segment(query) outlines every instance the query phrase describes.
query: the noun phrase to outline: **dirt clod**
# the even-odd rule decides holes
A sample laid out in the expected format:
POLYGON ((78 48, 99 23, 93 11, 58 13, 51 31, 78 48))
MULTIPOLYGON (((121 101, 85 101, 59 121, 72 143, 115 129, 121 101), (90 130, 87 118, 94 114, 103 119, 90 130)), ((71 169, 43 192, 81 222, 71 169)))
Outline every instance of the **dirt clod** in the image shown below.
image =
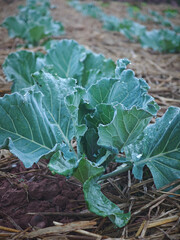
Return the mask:
MULTIPOLYGON (((53 225, 52 222, 54 220, 64 222, 62 221, 68 222, 68 219, 63 217, 60 215, 52 216, 54 215, 41 215, 40 212, 46 213, 71 212, 76 209, 82 204, 78 200, 80 197, 82 200, 82 192, 81 188, 67 181, 65 177, 59 176, 53 176, 48 172, 52 177, 46 178, 47 175, 43 175, 44 170, 39 169, 33 173, 33 176, 36 181, 31 180, 31 176, 28 172, 34 169, 37 169, 37 165, 32 167, 34 168, 26 169, 26 173, 24 173, 24 167, 22 167, 22 163, 18 162, 16 165, 16 170, 12 168, 11 172, 16 173, 16 178, 10 180, 5 178, 1 179, 0 190, 0 208, 2 212, 9 216, 23 229, 28 227, 29 225, 39 227, 43 227, 53 225), (30 215, 27 213, 35 213, 35 215, 30 215), (71 202, 76 200, 75 204, 71 202)), ((8 227, 14 227, 12 223, 11 223, 0 214, 0 225, 8 227)))

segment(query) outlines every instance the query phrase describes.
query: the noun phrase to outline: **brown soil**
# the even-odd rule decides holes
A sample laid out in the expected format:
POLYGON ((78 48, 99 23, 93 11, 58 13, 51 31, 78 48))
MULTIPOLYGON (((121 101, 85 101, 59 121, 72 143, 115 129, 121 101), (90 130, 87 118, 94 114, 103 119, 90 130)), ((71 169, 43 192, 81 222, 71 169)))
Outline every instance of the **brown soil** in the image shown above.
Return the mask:
POLYGON ((83 201, 83 194, 80 185, 74 182, 67 181, 65 177, 58 175, 52 176, 49 171, 45 168, 39 165, 35 165, 30 169, 25 169, 22 163, 18 162, 11 165, 9 169, 6 168, 10 177, 6 178, 1 177, 0 192, 0 225, 8 227, 14 227, 14 222, 21 228, 24 229, 28 227, 29 225, 33 226, 44 227, 48 226, 53 225, 52 221, 68 222, 73 221, 76 219, 72 217, 61 216, 60 212, 67 213, 76 212, 84 209, 85 205, 83 201), (45 216, 38 214, 40 212, 45 212, 60 213, 56 216, 51 215, 45 216), (10 221, 7 216, 10 216, 15 222, 10 221))
MULTIPOLYGON (((64 238, 60 237, 46 238, 50 239, 95 239, 101 234, 102 239, 107 239, 106 236, 130 239, 134 239, 136 233, 142 239, 180 239, 178 223, 180 206, 179 198, 173 199, 155 190, 152 179, 147 179, 141 184, 130 175, 124 174, 120 179, 110 180, 104 183, 103 188, 107 196, 121 207, 126 212, 131 209, 132 215, 131 222, 124 228, 120 230, 114 228, 107 218, 103 219, 87 212, 80 184, 73 179, 66 179, 62 176, 52 175, 46 166, 46 162, 41 161, 38 165, 34 165, 32 169, 25 169, 19 161, 11 155, 3 151, 0 154, 0 226, 11 227, 18 230, 25 229, 30 226, 33 231, 36 227, 43 228, 53 225, 53 221, 57 221, 63 223, 89 219, 96 219, 98 225, 96 229, 91 231, 98 236, 86 236, 81 233, 73 235, 72 233, 64 238), (161 225, 156 225, 148 231, 148 223, 164 218, 173 217, 176 220, 173 220, 161 228, 161 225), (141 231, 137 232, 141 225, 142 227, 141 231), (150 201, 158 199, 154 203, 150 201), (162 199, 158 198, 163 195, 162 199)), ((130 67, 134 70, 137 77, 143 77, 151 87, 150 94, 154 96, 161 109, 158 116, 161 116, 170 105, 176 106, 180 106, 180 76, 179 72, 180 54, 162 54, 149 50, 145 50, 137 43, 131 43, 123 36, 117 32, 109 32, 102 29, 102 25, 98 20, 83 16, 75 10, 69 6, 65 0, 50 0, 57 7, 52 12, 54 19, 62 22, 65 28, 66 34, 57 39, 69 38, 75 40, 95 52, 104 54, 107 58, 111 58, 115 61, 119 58, 128 58, 132 63, 130 67)), ((17 50, 16 45, 23 42, 18 39, 9 39, 6 29, 0 28, 0 66, 4 61, 5 57, 10 53, 17 50)), ((1 7, 0 14, 0 23, 7 16, 14 15, 17 11, 17 6, 26 2, 23 0, 15 0, 10 3, 0 0, 1 7)), ((103 9, 107 13, 122 18, 126 16, 126 7, 124 3, 116 2, 111 1, 109 6, 103 9)), ((3 74, 2 67, 0 67, 0 96, 10 92, 11 83, 7 83, 3 74)), ((161 12, 171 6, 162 4, 158 5, 148 5, 143 7, 143 13, 147 12, 148 8, 161 12)), ((9 234, 6 239, 26 239, 21 236, 22 238, 9 234)), ((148 29, 157 28, 160 26, 153 24, 147 24, 148 29)), ((176 24, 180 24, 180 19, 176 18, 171 20, 176 24)), ((97 5, 101 4, 98 0, 97 5)))

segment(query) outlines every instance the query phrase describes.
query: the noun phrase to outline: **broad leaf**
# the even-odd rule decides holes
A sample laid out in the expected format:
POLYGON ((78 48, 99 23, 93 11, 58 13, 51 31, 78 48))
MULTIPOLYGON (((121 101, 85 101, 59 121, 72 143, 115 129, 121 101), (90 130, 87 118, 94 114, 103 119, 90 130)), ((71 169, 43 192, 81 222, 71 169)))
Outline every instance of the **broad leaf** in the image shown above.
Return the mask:
POLYGON ((174 31, 166 29, 162 29, 158 30, 157 29, 150 31, 146 31, 140 38, 141 45, 145 48, 151 48, 155 51, 166 52, 174 53, 175 52, 180 52, 180 36, 174 31))
POLYGON ((42 71, 38 73, 33 74, 33 78, 37 85, 36 88, 44 94, 43 101, 43 105, 45 109, 47 115, 49 119, 52 123, 56 124, 62 137, 62 141, 65 141, 66 145, 72 139, 75 133, 74 125, 71 117, 65 103, 65 96, 69 94, 69 93, 73 93, 76 82, 74 79, 63 79, 56 76, 56 77, 49 73, 42 71))
POLYGON ((98 151, 100 147, 97 145, 98 137, 97 131, 93 128, 89 128, 84 135, 81 140, 81 146, 83 150, 82 153, 85 153, 88 159, 93 162, 97 160, 98 152, 98 151))
POLYGON ((120 23, 119 31, 126 36, 129 40, 134 41, 136 40, 137 41, 142 34, 146 31, 146 27, 145 26, 135 22, 128 19, 123 19, 120 23))
POLYGON ((94 176, 98 174, 100 174, 100 175, 104 172, 104 168, 102 167, 98 167, 90 161, 86 159, 83 157, 82 157, 79 162, 78 168, 75 170, 73 176, 78 179, 81 183, 83 183, 92 176, 94 176))
MULTIPOLYGON (((129 109, 136 105, 137 108, 141 108, 149 112, 153 115, 157 114, 158 107, 153 98, 147 94, 147 89, 148 91, 149 87, 146 82, 142 79, 139 79, 134 76, 134 72, 131 70, 124 70, 120 75, 120 79, 102 79, 88 89, 87 94, 85 101, 89 103, 93 108, 97 106, 98 104, 102 103, 106 103, 116 105, 114 104, 120 103, 129 109)), ((116 70, 116 73, 119 69, 119 65, 116 70)))
POLYGON ((89 52, 83 62, 84 66, 84 69, 82 77, 81 84, 82 86, 88 88, 98 80, 103 77, 114 77, 115 66, 114 62, 110 59, 105 59, 105 57, 104 56, 100 54, 96 54, 91 52, 89 52), (92 73, 94 73, 94 77, 92 77, 92 73), (97 78, 95 78, 95 77, 97 73, 97 78))
POLYGON ((88 89, 87 94, 84 98, 85 101, 93 108, 94 108, 99 104, 104 103, 108 103, 108 98, 113 85, 115 85, 113 84, 119 80, 117 79, 102 79, 95 84, 94 84, 88 89))
POLYGON ((1 114, 0 123, 0 148, 7 148, 15 155, 24 163, 25 167, 30 167, 34 162, 38 162, 39 159, 48 155, 57 149, 57 144, 61 139, 59 131, 56 126, 51 124, 48 119, 42 105, 42 93, 34 93, 30 91, 23 96, 18 93, 15 93, 11 95, 6 95, 4 98, 0 99, 0 116, 1 114))
POLYGON ((83 64, 81 61, 81 53, 82 49, 78 44, 78 43, 72 40, 61 40, 63 41, 57 43, 51 50, 49 50, 46 56, 46 64, 51 65, 52 65, 54 69, 59 76, 63 78, 67 78, 70 77, 78 79, 81 77, 83 69, 83 64))
POLYGON ((1 143, 2 147, 9 147, 10 151, 21 159, 26 167, 31 165, 39 160, 43 156, 52 151, 52 150, 56 144, 64 142, 73 152, 70 142, 74 136, 76 130, 70 115, 65 104, 64 97, 71 91, 73 91, 73 86, 75 86, 75 79, 62 79, 54 76, 48 73, 41 72, 34 75, 34 79, 37 84, 35 87, 21 91, 23 95, 17 94, 7 96, 1 100, 3 105, 0 104, 3 117, 0 123, 0 129, 1 143), (40 92, 36 93, 36 91, 40 91, 44 94, 43 98, 40 92), (8 103, 12 104, 8 108, 8 103), (24 150, 20 150, 22 145, 24 150), (8 143, 7 138, 10 138, 8 143))
POLYGON ((37 46, 40 40, 41 39, 45 37, 46 36, 45 31, 45 27, 42 25, 36 25, 30 28, 29 29, 29 42, 31 43, 35 46, 37 46))
POLYGON ((113 120, 115 109, 111 104, 102 104, 104 103, 97 105, 96 109, 95 107, 95 111, 92 115, 88 114, 87 113, 86 118, 85 116, 87 126, 91 128, 95 128, 95 129, 100 125, 98 124, 102 124, 104 125, 109 123, 113 120))
POLYGON ((120 210, 118 206, 110 201, 107 197, 105 197, 101 191, 101 188, 99 184, 97 184, 97 181, 100 175, 102 175, 103 171, 102 172, 90 177, 84 184, 83 188, 85 200, 90 211, 100 216, 105 217, 109 217, 109 218, 116 226, 121 227, 122 227, 127 224, 130 218, 130 213, 126 213, 126 214, 121 210, 120 210))
POLYGON ((167 111, 164 116, 158 119, 155 124, 150 125, 145 129, 143 133, 135 143, 128 146, 125 150, 127 157, 134 163, 133 172, 136 178, 141 180, 143 173, 143 168, 146 164, 152 173, 157 189, 175 180, 180 178, 180 109, 176 107, 170 107, 167 111))
POLYGON ((114 16, 112 16, 104 15, 102 20, 103 22, 103 28, 104 28, 110 31, 119 31, 120 27, 121 21, 120 19, 114 16))
POLYGON ((8 81, 14 81, 12 88, 12 92, 20 91, 22 88, 26 88, 31 86, 34 85, 34 81, 32 77, 32 73, 39 70, 43 67, 43 62, 42 58, 39 58, 37 53, 26 51, 18 51, 20 52, 11 53, 6 59, 3 65, 3 70, 5 74, 8 81))
POLYGON ((2 26, 6 28, 7 30, 8 28, 8 33, 11 38, 18 37, 25 39, 23 38, 25 38, 26 30, 26 26, 22 20, 17 16, 12 16, 7 18, 6 18, 2 24, 2 26))
POLYGON ((78 162, 77 157, 74 151, 70 151, 69 147, 63 143, 61 146, 60 151, 57 152, 53 154, 48 165, 49 169, 55 173, 59 173, 57 174, 63 175, 67 177, 73 176, 72 175, 73 173, 75 168, 77 168, 79 160, 78 162))
POLYGON ((74 90, 73 94, 68 95, 66 98, 66 105, 72 118, 74 125, 76 129, 76 138, 77 138, 84 135, 87 129, 87 128, 84 121, 84 117, 85 113, 81 107, 81 104, 82 98, 86 93, 85 89, 81 87, 75 87, 74 90))
POLYGON ((118 152, 122 150, 122 148, 128 145, 134 141, 148 124, 152 117, 152 115, 142 109, 138 109, 135 107, 129 110, 128 110, 122 106, 124 105, 119 104, 115 106, 116 111, 115 111, 113 120, 109 124, 105 125, 100 124, 98 128, 99 137, 98 144, 117 154, 118 154, 118 152))

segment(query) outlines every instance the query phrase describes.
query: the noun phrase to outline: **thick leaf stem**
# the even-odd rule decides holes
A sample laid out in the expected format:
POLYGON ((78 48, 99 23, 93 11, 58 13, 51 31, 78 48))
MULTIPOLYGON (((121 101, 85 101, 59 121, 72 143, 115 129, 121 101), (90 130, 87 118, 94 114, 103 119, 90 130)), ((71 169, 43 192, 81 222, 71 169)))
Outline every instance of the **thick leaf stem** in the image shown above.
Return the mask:
POLYGON ((133 168, 131 167, 133 166, 132 163, 128 162, 129 163, 124 163, 115 170, 114 171, 107 174, 102 175, 99 180, 104 180, 109 178, 112 177, 116 176, 133 168))

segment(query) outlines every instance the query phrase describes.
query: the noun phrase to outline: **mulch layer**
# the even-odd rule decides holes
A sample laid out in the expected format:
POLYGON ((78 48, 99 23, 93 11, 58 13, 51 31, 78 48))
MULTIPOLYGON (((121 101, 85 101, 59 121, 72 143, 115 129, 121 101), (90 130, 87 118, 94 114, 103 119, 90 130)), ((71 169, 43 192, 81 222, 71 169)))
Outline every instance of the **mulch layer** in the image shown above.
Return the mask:
MULTIPOLYGON (((84 201, 81 184, 73 178, 67 179, 61 176, 52 174, 47 167, 47 161, 41 160, 38 164, 34 164, 32 168, 26 169, 20 161, 6 150, 0 150, 0 239, 41 239, 45 240, 68 239, 86 240, 105 239, 126 239, 130 240, 137 239, 153 240, 171 239, 176 240, 180 239, 180 197, 176 192, 180 187, 180 179, 171 185, 171 193, 164 192, 164 188, 156 190, 151 176, 147 168, 146 173, 142 182, 136 181, 130 171, 123 174, 119 177, 107 179, 101 186, 104 194, 126 212, 131 211, 132 216, 128 225, 121 229, 115 228, 108 218, 102 218, 89 212, 84 201)), ((137 77, 142 77, 147 81, 151 88, 149 92, 155 98, 157 103, 162 107, 157 116, 161 116, 169 106, 180 106, 180 75, 179 71, 180 61, 180 54, 162 54, 149 50, 145 50, 137 43, 130 43, 124 36, 117 32, 111 32, 105 31, 99 21, 90 17, 85 17, 69 6, 65 0, 51 0, 52 4, 56 5, 56 8, 52 10, 52 15, 55 20, 61 21, 64 25, 66 34, 55 39, 61 39, 65 38, 74 40, 97 53, 101 53, 115 61, 120 58, 128 58, 132 63, 130 68, 134 70, 137 77)), ((19 39, 9 39, 6 29, 0 28, 0 96, 10 93, 11 83, 6 82, 2 69, 2 64, 9 53, 17 51, 16 46, 23 42, 19 39)), ((0 23, 8 16, 13 15, 17 13, 17 6, 25 3, 25 0, 4 1, 0 0, 1 7, 0 14, 0 23)), ((102 9, 108 14, 114 15, 120 18, 126 17, 126 5, 117 1, 110 1, 109 5, 102 9)), ((142 7, 143 13, 147 13, 148 9, 155 10, 161 13, 165 9, 172 7, 164 4, 154 5, 150 4, 142 7)), ((146 24, 148 29, 158 28, 157 24, 146 24)), ((180 19, 176 18, 171 20, 176 24, 180 26, 180 19)), ((34 51, 41 50, 41 47, 30 50, 34 51)), ((113 166, 110 166, 107 172, 112 170, 113 166)), ((102 3, 93 1, 98 5, 102 3)))

